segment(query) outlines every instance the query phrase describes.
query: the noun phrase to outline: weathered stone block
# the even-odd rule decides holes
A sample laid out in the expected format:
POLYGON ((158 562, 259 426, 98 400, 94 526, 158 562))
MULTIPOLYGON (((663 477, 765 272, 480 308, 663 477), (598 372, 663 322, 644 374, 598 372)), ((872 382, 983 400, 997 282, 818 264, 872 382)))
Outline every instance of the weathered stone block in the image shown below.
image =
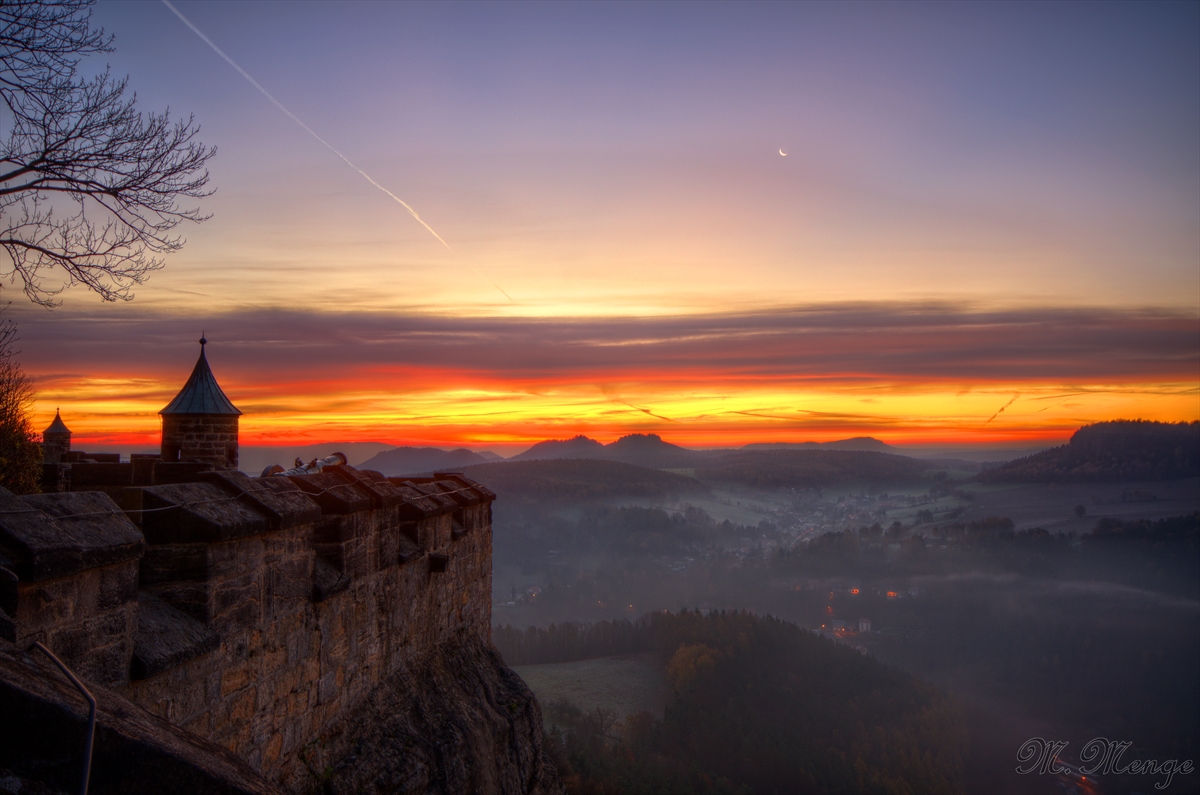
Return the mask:
POLYGON ((222 697, 228 696, 232 693, 240 690, 246 686, 251 680, 251 673, 248 666, 238 666, 225 669, 220 676, 221 686, 220 693, 222 697))
POLYGON ((61 579, 37 582, 18 582, 17 610, 13 617, 20 628, 20 635, 27 636, 75 621, 79 600, 80 578, 67 577, 61 579))
POLYGON ((141 533, 124 515, 110 497, 100 492, 56 493, 16 497, 6 491, 0 494, 0 547, 12 563, 10 567, 23 582, 64 577, 86 569, 139 558, 144 544, 141 533))
POLYGON ((212 484, 188 483, 144 488, 143 500, 142 529, 151 544, 171 544, 224 541, 267 532, 270 528, 266 517, 250 509, 212 484))
MULTIPOLYGON (((217 649, 220 644, 219 637, 200 622, 149 593, 143 592, 138 597, 138 614, 131 670, 132 679, 144 679, 159 674, 188 660, 217 649)), ((192 689, 202 695, 203 683, 197 683, 192 689)))
POLYGON ((146 590, 196 620, 206 624, 210 623, 213 615, 210 590, 208 582, 169 582, 147 586, 146 590))
POLYGON ((95 604, 97 609, 106 609, 126 604, 136 599, 139 575, 139 569, 136 561, 125 562, 99 569, 95 604))
POLYGON ((314 564, 312 587, 312 601, 321 602, 338 593, 345 591, 350 584, 350 579, 323 558, 317 557, 314 564))
POLYGON ((208 553, 209 545, 200 543, 193 544, 169 544, 148 546, 141 560, 140 573, 140 581, 143 586, 150 586, 160 583, 173 582, 204 581, 208 579, 208 553))
POLYGON ((371 508, 371 494, 347 482, 333 473, 322 473, 287 477, 291 481, 314 500, 325 514, 351 514, 371 508))
POLYGON ((258 572, 249 572, 241 576, 224 582, 212 584, 212 623, 219 632, 229 631, 234 627, 248 627, 256 624, 262 620, 262 590, 258 572))

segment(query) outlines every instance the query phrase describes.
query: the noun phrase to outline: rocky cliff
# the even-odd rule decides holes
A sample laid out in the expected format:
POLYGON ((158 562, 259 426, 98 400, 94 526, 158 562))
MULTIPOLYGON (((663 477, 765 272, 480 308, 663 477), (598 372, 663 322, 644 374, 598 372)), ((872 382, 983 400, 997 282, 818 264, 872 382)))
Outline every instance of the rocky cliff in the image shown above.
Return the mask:
POLYGON ((525 793, 547 795, 564 792, 556 769, 542 755, 542 718, 539 705, 523 681, 505 665, 492 645, 465 633, 461 638, 446 644, 437 652, 401 669, 376 688, 362 708, 352 713, 308 755, 315 779, 310 792, 334 795, 425 793, 525 793))

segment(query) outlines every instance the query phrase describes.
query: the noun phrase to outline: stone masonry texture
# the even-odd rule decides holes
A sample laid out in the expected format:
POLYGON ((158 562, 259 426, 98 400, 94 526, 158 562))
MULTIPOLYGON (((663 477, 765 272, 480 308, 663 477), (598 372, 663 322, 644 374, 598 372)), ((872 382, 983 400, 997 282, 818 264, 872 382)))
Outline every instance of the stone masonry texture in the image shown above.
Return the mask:
POLYGON ((166 462, 205 462, 219 468, 236 470, 238 466, 239 421, 238 416, 197 414, 163 414, 162 422, 161 459, 166 462))
MULTIPOLYGON (((528 690, 491 648, 491 491, 456 474, 403 480, 345 467, 333 467, 313 476, 250 478, 235 471, 205 473, 201 482, 130 488, 116 502, 97 492, 112 510, 95 525, 104 542, 85 552, 54 547, 55 528, 83 520, 64 507, 28 514, 31 531, 0 523, 0 597, 5 595, 5 571, 15 583, 15 598, 0 598, 0 635, 24 649, 40 639, 93 682, 197 739, 224 748, 271 784, 291 792, 561 792, 556 772, 541 759, 541 710, 528 690)), ((0 509, 30 501, 0 495, 0 509)), ((86 531, 74 527, 75 546, 87 547, 86 531)))

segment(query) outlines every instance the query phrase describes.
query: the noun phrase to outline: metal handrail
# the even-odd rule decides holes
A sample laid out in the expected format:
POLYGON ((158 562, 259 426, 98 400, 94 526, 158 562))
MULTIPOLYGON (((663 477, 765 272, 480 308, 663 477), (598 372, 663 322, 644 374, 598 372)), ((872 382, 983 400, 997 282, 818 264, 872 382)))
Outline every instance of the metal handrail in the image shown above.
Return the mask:
POLYGON ((40 642, 35 642, 34 646, 43 652, 62 671, 85 698, 89 705, 89 711, 88 726, 80 790, 80 795, 87 795, 89 784, 95 729, 97 704, 95 698, 73 672, 54 654, 40 642))

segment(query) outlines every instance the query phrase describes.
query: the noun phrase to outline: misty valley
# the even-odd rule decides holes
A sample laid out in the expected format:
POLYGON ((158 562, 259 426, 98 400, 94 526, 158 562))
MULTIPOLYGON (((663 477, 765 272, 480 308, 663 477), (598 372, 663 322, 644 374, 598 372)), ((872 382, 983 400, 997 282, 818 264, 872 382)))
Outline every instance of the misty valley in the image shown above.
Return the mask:
POLYGON ((0 568, 0 795, 555 795, 820 794, 1200 795, 1200 10, 1200 2, 489 2, 0 0, 0 568))
MULTIPOLYGON (((471 464, 462 470, 494 490, 493 641, 539 696, 567 787, 575 791, 753 791, 828 790, 1078 792, 1147 792, 1164 776, 1121 774, 1083 776, 1079 754, 1094 737, 1132 742, 1124 760, 1194 760, 1200 702, 1195 673, 1200 663, 1200 425, 1109 423, 1082 429, 1068 445, 1006 463, 914 458, 880 450, 796 449, 691 452, 650 436, 592 449, 593 458, 538 458, 538 448, 511 460, 471 464), (1076 772, 1018 774, 1018 751, 1031 737, 1068 742, 1061 756, 1076 772), (831 768, 819 747, 840 737, 856 749, 831 768), (734 761, 717 752, 748 732, 759 738, 734 761), (891 748, 872 733, 901 727, 913 747, 891 748), (834 684, 813 673, 831 666, 843 672, 834 684), (910 711, 887 712, 888 698, 906 701, 910 711), (929 758, 919 770, 901 762, 915 755, 929 758)), ((1176 775, 1169 791, 1189 791, 1196 778, 1176 775)))

